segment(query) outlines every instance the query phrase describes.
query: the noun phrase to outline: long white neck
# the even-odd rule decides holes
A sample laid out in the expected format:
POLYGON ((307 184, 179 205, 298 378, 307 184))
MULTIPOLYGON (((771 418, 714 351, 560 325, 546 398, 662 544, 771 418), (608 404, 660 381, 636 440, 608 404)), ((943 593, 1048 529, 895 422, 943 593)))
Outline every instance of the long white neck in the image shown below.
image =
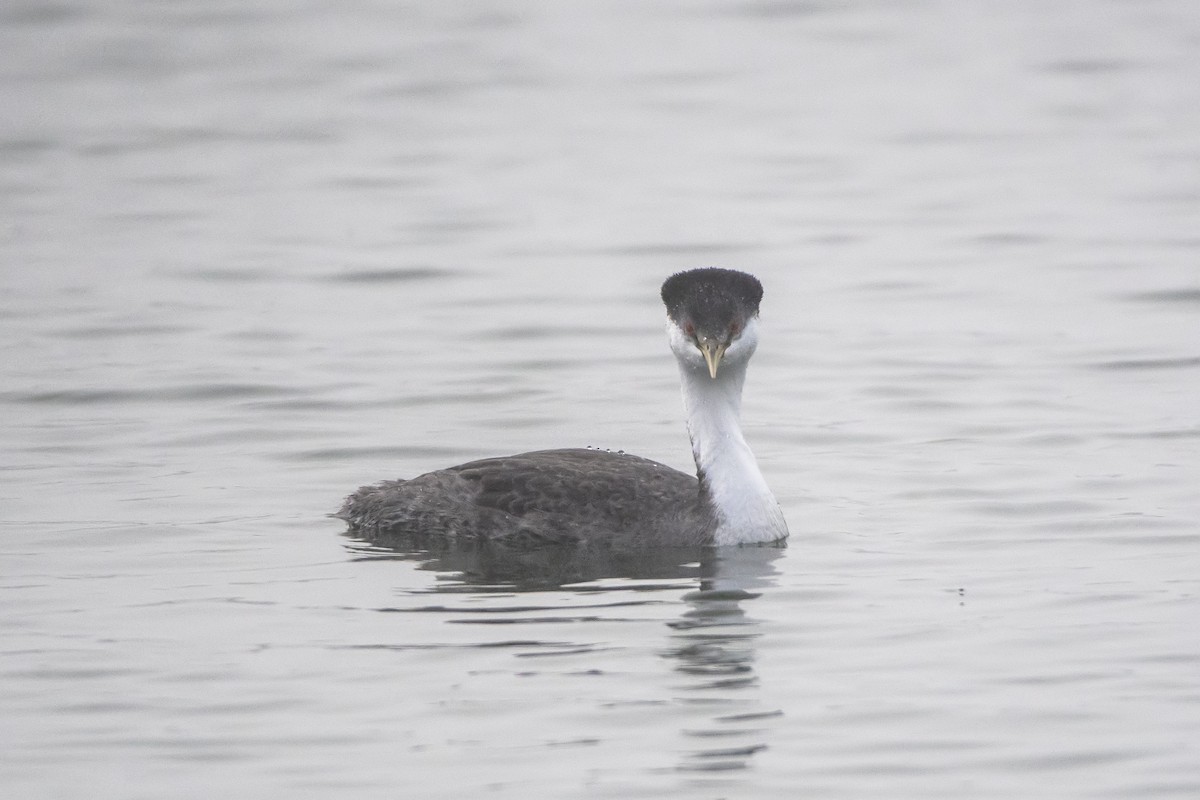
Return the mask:
POLYGON ((702 490, 714 506, 718 519, 714 543, 718 546, 778 541, 788 536, 788 529, 777 501, 771 492, 741 431, 740 420, 741 397, 749 358, 756 346, 756 330, 749 325, 740 339, 728 349, 715 378, 711 377, 701 354, 673 324, 668 329, 681 374, 682 392, 688 429, 702 490))

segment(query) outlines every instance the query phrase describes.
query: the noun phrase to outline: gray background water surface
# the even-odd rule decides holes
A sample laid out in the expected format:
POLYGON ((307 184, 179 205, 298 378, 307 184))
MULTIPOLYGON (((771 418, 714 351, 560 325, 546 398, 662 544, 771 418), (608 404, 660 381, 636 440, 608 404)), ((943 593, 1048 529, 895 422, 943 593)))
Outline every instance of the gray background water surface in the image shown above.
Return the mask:
POLYGON ((5 797, 424 797, 1196 798, 1200 785, 1200 7, 1189 0, 1053 2, 203 3, 8 0, 0 9, 0 773, 5 797), (668 273, 705 264, 747 269, 764 280, 763 339, 745 399, 746 430, 794 531, 788 548, 645 557, 604 565, 497 559, 353 541, 328 514, 355 485, 488 455, 554 446, 604 446, 691 466, 656 288, 668 273))

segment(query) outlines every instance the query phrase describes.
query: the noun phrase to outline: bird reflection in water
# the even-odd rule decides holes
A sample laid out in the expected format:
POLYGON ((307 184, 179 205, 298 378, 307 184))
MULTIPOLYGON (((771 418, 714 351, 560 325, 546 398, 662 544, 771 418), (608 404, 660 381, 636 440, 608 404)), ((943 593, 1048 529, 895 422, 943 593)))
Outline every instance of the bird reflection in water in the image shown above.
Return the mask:
POLYGON ((772 720, 783 715, 780 710, 761 703, 756 667, 758 639, 762 636, 761 622, 753 617, 747 606, 775 583, 776 571, 772 562, 784 553, 780 546, 719 548, 704 566, 699 589, 683 596, 688 608, 679 620, 670 622, 672 645, 665 655, 677 661, 676 670, 687 678, 683 686, 689 695, 685 700, 714 713, 705 725, 682 731, 692 742, 677 769, 685 771, 720 772, 747 768, 753 755, 766 748, 772 720))
POLYGON ((351 531, 346 534, 359 558, 400 560, 418 562, 421 569, 436 572, 450 578, 437 587, 439 591, 461 590, 474 593, 492 587, 505 591, 543 591, 610 578, 670 581, 703 577, 704 565, 714 551, 711 547, 668 547, 633 551, 602 547, 596 548, 552 545, 543 547, 515 546, 493 541, 460 541, 400 534, 377 534, 365 539, 351 531))
MULTIPOLYGON (((661 653, 684 680, 670 689, 671 697, 660 702, 690 708, 689 723, 681 731, 680 760, 672 768, 680 772, 715 774, 748 768, 755 753, 766 749, 773 725, 783 712, 762 702, 756 664, 762 623, 750 612, 754 600, 775 585, 777 572, 773 562, 785 553, 781 545, 673 548, 635 551, 554 546, 535 548, 508 547, 492 542, 457 542, 400 536, 376 536, 367 541, 346 533, 357 558, 400 560, 419 563, 419 569, 439 573, 436 593, 589 592, 596 596, 621 594, 621 601, 613 605, 628 606, 628 590, 677 592, 683 589, 684 613, 667 622, 668 634, 661 653)), ((554 610, 552 603, 511 608, 513 615, 554 610)), ((590 645, 581 645, 577 652, 589 652, 590 645)), ((589 614, 599 607, 590 603, 589 614)))

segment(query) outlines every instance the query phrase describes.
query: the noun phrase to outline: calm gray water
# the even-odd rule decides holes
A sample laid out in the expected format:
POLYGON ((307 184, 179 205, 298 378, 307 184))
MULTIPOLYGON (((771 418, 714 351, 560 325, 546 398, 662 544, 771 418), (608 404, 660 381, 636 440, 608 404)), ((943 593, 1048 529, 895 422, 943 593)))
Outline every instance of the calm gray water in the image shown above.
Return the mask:
POLYGON ((1189 0, 1043 2, 197 3, 7 0, 0 16, 0 682, 0 787, 6 797, 1196 798, 1200 788, 1200 8, 1189 0), (495 558, 352 540, 328 514, 353 487, 477 457, 554 446, 605 446, 690 466, 657 286, 673 270, 713 264, 754 271, 766 285, 763 338, 746 396, 746 429, 794 531, 788 548, 657 554, 603 564, 574 564, 550 554, 495 558))

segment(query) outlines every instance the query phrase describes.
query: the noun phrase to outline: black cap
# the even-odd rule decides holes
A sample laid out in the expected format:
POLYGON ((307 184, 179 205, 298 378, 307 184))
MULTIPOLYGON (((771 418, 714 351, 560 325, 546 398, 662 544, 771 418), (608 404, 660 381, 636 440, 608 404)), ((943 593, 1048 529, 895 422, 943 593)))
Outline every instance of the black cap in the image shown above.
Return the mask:
POLYGON ((748 319, 757 316, 763 292, 761 284, 754 276, 738 271, 719 268, 700 268, 673 274, 662 285, 661 296, 671 319, 684 328, 688 323, 706 334, 713 335, 728 331, 733 327, 740 329, 748 319))

